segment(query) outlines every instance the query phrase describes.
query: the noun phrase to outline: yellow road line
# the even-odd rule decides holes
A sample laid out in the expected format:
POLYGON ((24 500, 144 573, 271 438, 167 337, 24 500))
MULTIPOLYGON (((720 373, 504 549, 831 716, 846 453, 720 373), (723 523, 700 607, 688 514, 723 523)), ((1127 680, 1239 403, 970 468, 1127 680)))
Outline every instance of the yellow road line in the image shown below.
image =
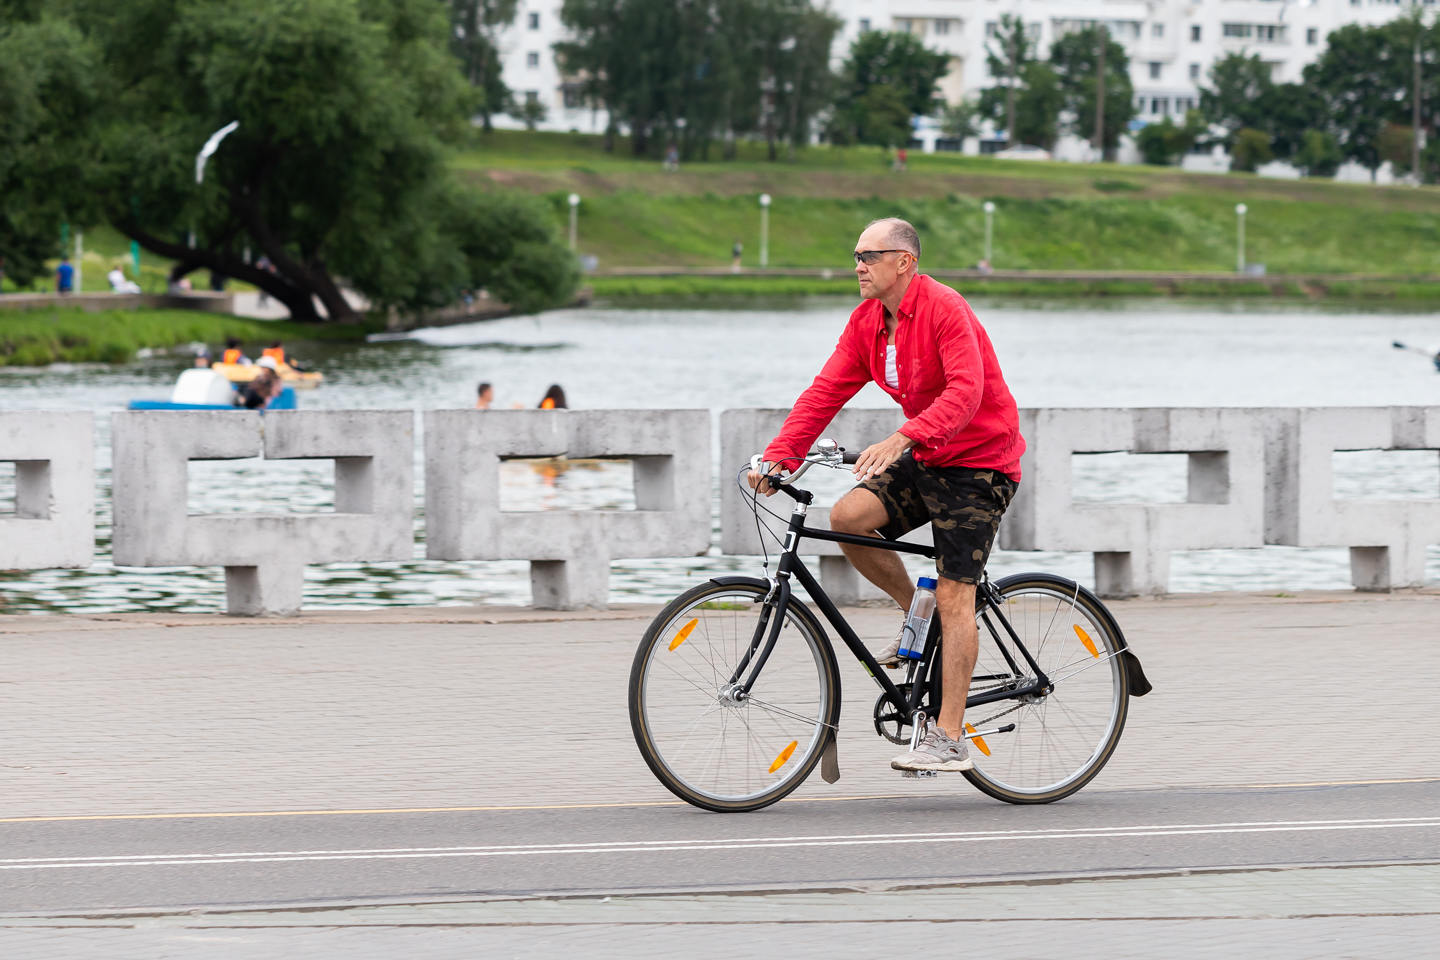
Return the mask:
MULTIPOLYGON (((511 805, 303 810, 172 813, 43 816, 0 818, 0 824, 93 821, 205 819, 322 816, 343 816, 431 813, 484 812, 509 812, 685 806, 684 801, 635 801, 533 805, 511 805)), ((1242 789, 1262 789, 1399 784, 1440 782, 1440 777, 1320 781, 1223 785, 1186 784, 1181 788, 1242 789)), ((918 799, 916 794, 885 794, 830 797, 785 798, 781 803, 810 803, 885 800, 918 799)))

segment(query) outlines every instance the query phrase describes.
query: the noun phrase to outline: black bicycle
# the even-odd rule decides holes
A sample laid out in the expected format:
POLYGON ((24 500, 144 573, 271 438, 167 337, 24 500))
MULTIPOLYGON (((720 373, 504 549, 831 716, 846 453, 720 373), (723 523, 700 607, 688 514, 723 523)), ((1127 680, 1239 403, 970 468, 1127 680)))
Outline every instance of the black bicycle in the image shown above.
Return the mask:
MULTIPOLYGON (((649 624, 633 662, 628 691, 631 725, 641 754, 658 779, 677 796, 701 808, 722 812, 752 811, 774 803, 802 784, 819 763, 826 782, 838 781, 837 732, 841 706, 841 682, 834 649, 816 615, 794 594, 793 581, 802 585, 836 633, 881 688, 873 710, 875 731, 895 744, 913 743, 940 708, 939 615, 932 620, 922 659, 907 661, 902 683, 890 680, 799 557, 799 543, 808 538, 934 556, 934 547, 807 527, 804 520, 813 494, 793 485, 814 463, 837 468, 855 459, 832 441, 824 440, 792 475, 772 474, 771 483, 795 502, 773 577, 719 576, 678 596, 649 624)), ((1048 803, 1071 795, 1094 779, 1116 748, 1126 720, 1129 697, 1146 695, 1151 687, 1113 616, 1093 593, 1073 581, 1040 572, 982 581, 976 590, 979 651, 967 701, 966 730, 976 765, 963 776, 985 794, 1012 803, 1048 803)), ((752 510, 765 509, 747 489, 752 510)))

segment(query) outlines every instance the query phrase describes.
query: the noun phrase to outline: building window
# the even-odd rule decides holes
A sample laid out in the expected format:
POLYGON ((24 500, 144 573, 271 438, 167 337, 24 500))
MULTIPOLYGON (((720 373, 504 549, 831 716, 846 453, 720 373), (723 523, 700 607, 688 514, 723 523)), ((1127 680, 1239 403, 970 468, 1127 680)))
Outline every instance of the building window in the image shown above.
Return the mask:
POLYGON ((1190 29, 1190 36, 1191 42, 1201 42, 1202 30, 1201 25, 1192 25, 1190 29))
POLYGON ((1318 41, 1318 28, 1311 27, 1306 29, 1306 43, 1309 45, 1316 45, 1318 41))
POLYGON ((1161 62, 1152 62, 1154 61, 1148 63, 1149 69, 1149 78, 1152 80, 1157 80, 1161 79, 1161 73, 1163 65, 1161 62))
POLYGON ((1201 64, 1197 63, 1191 63, 1189 66, 1189 76, 1191 80, 1196 80, 1200 78, 1201 72, 1201 64))
POLYGON ((1246 23, 1226 23, 1222 25, 1222 37, 1227 38, 1236 38, 1243 39, 1253 37, 1253 25, 1246 23))
POLYGON ((540 14, 537 12, 530 12, 528 15, 528 29, 534 31, 540 29, 540 14))
POLYGON ((527 68, 538 68, 540 63, 540 57, 538 52, 528 52, 526 55, 526 62, 527 68))
POLYGON ((860 18, 858 21, 858 29, 860 33, 865 33, 871 31, 871 22, 869 18, 860 18))
POLYGON ((994 38, 998 36, 999 26, 997 21, 987 21, 985 25, 985 34, 986 38, 994 38))
POLYGON ((1258 24, 1255 27, 1257 41, 1263 43, 1275 43, 1284 41, 1284 27, 1276 25, 1258 24))
POLYGON ((933 21, 933 32, 937 35, 949 35, 951 20, 943 18, 938 18, 933 21))
POLYGON ((895 28, 897 32, 912 33, 912 20, 907 18, 895 19, 895 28))
POLYGON ((527 105, 534 105, 540 103, 540 96, 539 91, 533 90, 527 90, 525 93, 525 100, 527 105))
POLYGON ((1025 35, 1033 42, 1038 42, 1041 36, 1042 26, 1041 22, 1031 22, 1025 26, 1025 35))
POLYGON ((584 106, 583 85, 576 83, 564 83, 561 88, 563 106, 567 109, 578 109, 584 106))
POLYGON ((1154 23, 1152 26, 1152 37, 1158 39, 1164 37, 1164 23, 1154 23))
POLYGON ((1167 115, 1169 108, 1169 98, 1163 97, 1157 97, 1151 99, 1151 113, 1155 115, 1167 115))

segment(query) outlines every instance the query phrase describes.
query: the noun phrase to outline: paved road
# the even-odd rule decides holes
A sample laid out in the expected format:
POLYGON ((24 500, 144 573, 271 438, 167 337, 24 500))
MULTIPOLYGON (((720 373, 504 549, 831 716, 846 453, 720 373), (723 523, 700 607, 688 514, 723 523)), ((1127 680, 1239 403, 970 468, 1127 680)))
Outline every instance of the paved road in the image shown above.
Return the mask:
MULTIPOLYGON (((1157 691, 1135 703, 1119 753, 1094 784, 1061 805, 1018 809, 984 798, 961 781, 901 781, 884 765, 893 748, 868 732, 871 691, 858 668, 846 666, 840 784, 809 783, 791 800, 752 815, 712 816, 672 802, 637 758, 624 714, 624 676, 648 608, 573 615, 458 609, 339 614, 258 623, 213 617, 0 618, 0 915, 0 954, 19 956, 194 956, 277 956, 303 927, 313 956, 473 956, 478 946, 513 956, 655 954, 693 946, 698 923, 714 953, 760 941, 799 956, 892 946, 894 937, 939 947, 961 935, 978 948, 1066 942, 1070 956, 1147 955, 1160 937, 1218 948, 1263 945, 1275 956, 1370 954, 1440 935, 1440 751, 1436 750, 1439 592, 1385 596, 1197 597, 1116 605, 1157 691), (509 695, 537 688, 569 708, 539 717, 513 707, 509 695), (554 900, 557 893, 607 893, 612 899, 554 900)), ((861 635, 882 639, 893 626, 889 613, 853 610, 861 635)))
POLYGON ((770 890, 798 887, 879 889, 946 882, 1320 864, 1440 863, 1440 781, 1322 787, 1103 791, 1044 808, 1016 808, 983 798, 956 776, 952 795, 868 800, 787 802, 759 814, 718 816, 675 805, 635 805, 415 813, 80 821, 35 821, 5 824, 5 855, 0 857, 0 913, 95 913, 117 909, 261 906, 507 896, 620 895, 659 891, 770 890))

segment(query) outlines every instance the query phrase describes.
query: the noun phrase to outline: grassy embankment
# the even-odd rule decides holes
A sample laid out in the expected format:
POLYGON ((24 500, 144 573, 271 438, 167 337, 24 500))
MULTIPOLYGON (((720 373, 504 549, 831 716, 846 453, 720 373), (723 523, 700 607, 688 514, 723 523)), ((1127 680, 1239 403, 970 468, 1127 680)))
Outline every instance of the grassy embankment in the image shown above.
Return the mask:
POLYGON ((257 346, 280 338, 292 346, 314 340, 352 340, 362 338, 369 328, 363 326, 315 325, 251 320, 224 315, 180 310, 119 310, 91 313, 75 308, 0 311, 0 366, 39 366, 58 361, 120 363, 133 359, 140 348, 163 349, 200 341, 216 349, 229 337, 238 337, 258 352, 257 346))
POLYGON ((605 155, 597 137, 496 131, 453 157, 453 166, 479 188, 517 187, 546 197, 562 230, 568 222, 567 193, 580 193, 579 250, 598 259, 601 273, 592 280, 597 295, 660 295, 853 293, 847 253, 860 229, 873 217, 899 214, 915 223, 925 243, 924 267, 934 270, 971 269, 983 254, 984 202, 996 203, 992 262, 997 270, 1231 273, 1236 265, 1236 203, 1248 205, 1246 253, 1250 263, 1264 263, 1271 275, 1303 275, 1317 280, 1302 284, 1192 280, 1179 282, 966 280, 996 294, 1319 296, 1440 300, 1440 189, 1272 180, 1241 174, 1186 174, 1175 168, 1030 162, 911 153, 908 171, 892 173, 881 150, 807 147, 793 163, 766 163, 757 145, 746 145, 735 163, 693 163, 667 175, 652 161, 631 159, 622 140, 615 155, 605 155), (728 265, 732 242, 743 242, 746 273, 736 276, 643 278, 603 276, 607 267, 717 267, 728 265), (759 195, 770 192, 770 267, 834 268, 835 280, 758 276, 759 195))

